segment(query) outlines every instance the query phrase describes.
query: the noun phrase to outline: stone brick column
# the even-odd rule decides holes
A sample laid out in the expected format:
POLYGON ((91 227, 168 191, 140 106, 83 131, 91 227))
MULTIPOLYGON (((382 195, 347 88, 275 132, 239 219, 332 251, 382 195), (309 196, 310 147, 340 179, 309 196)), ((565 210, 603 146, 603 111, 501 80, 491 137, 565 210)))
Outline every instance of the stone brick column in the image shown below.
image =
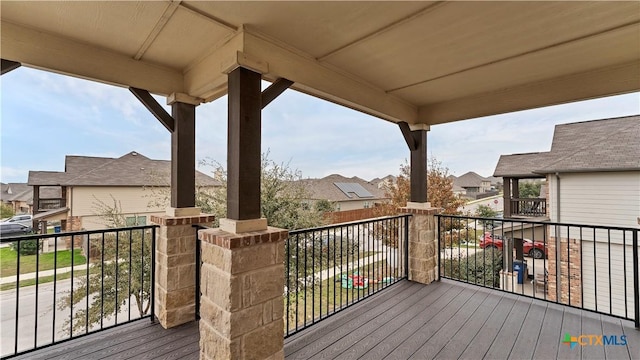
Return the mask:
POLYGON ((284 324, 283 320, 284 308, 283 296, 284 286, 284 241, 289 236, 286 230, 264 226, 267 230, 260 230, 237 233, 216 229, 201 230, 199 235, 202 242, 201 300, 200 315, 200 359, 284 359, 283 345, 284 335, 284 324))
POLYGON ((400 208, 401 212, 412 214, 409 224, 409 272, 408 276, 409 280, 425 284, 428 284, 438 279, 438 259, 439 251, 437 242, 436 225, 436 221, 435 216, 440 209, 431 207, 429 203, 417 203, 409 202, 405 208, 400 208))
MULTIPOLYGON (((560 237, 560 274, 557 273, 557 258, 556 249, 558 238, 549 235, 547 244, 548 252, 548 290, 547 299, 553 301, 565 304, 569 304, 573 306, 581 306, 582 300, 581 256, 581 241, 578 239, 560 237), (558 281, 560 284, 560 298, 557 297, 558 281)), ((553 226, 548 226, 548 234, 553 234, 553 226)))
POLYGON ((200 210, 196 208, 186 208, 182 209, 170 209, 171 215, 151 216, 151 222, 161 225, 156 239, 155 290, 155 310, 160 323, 165 328, 170 328, 191 321, 195 320, 195 287, 196 281, 195 277, 196 271, 195 255, 196 247, 196 229, 191 226, 196 224, 205 225, 210 225, 215 219, 213 215, 206 215, 200 214, 200 210))

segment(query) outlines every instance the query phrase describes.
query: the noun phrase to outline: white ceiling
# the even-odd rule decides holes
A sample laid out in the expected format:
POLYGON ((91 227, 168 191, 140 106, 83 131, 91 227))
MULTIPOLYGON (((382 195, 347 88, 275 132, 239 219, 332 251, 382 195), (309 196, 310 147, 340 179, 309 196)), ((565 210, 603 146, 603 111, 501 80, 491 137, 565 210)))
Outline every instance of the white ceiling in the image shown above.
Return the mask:
POLYGON ((262 72, 265 79, 289 78, 298 90, 393 121, 434 124, 640 90, 640 2, 313 2, 107 1, 61 2, 1 1, 1 58, 20 62, 25 65, 123 86, 135 86, 159 94, 184 93, 210 102, 226 92, 226 71, 239 65, 262 72))

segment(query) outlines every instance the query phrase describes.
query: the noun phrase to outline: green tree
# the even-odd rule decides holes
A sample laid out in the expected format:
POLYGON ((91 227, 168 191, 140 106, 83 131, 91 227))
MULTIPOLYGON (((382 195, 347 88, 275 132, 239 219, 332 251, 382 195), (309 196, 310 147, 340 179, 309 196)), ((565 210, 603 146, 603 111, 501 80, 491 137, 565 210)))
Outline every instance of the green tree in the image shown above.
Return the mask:
MULTIPOLYGON (((467 201, 453 193, 453 180, 449 178, 449 169, 434 157, 428 159, 427 184, 427 200, 434 208, 441 208, 443 214, 460 214, 459 208, 467 201)), ((376 208, 377 215, 381 216, 397 214, 400 207, 405 207, 410 199, 410 177, 411 169, 409 164, 406 162, 400 166, 400 172, 396 179, 396 184, 384 184, 385 195, 388 200, 387 202, 376 208)), ((398 232, 394 224, 390 230, 384 225, 374 232, 374 234, 395 234, 391 236, 385 235, 381 235, 386 245, 397 247, 398 232)))
POLYGON ((518 186, 519 188, 519 198, 539 198, 542 184, 540 181, 535 181, 533 182, 519 182, 518 186))
POLYGON ((324 199, 319 199, 321 200, 316 201, 314 205, 315 210, 322 213, 331 212, 335 211, 335 204, 332 202, 328 200, 324 199))
POLYGON ((15 215, 15 213, 9 204, 3 203, 1 203, 0 206, 0 218, 2 218, 2 219, 11 217, 15 215))
POLYGON ((478 217, 489 218, 493 218, 497 216, 498 212, 487 205, 479 205, 476 210, 476 214, 474 214, 478 217))
MULTIPOLYGON (((58 309, 66 310, 73 306, 73 316, 64 321, 64 331, 69 335, 82 333, 97 324, 116 316, 123 311, 123 307, 128 303, 135 308, 140 316, 146 315, 150 310, 151 302, 151 273, 153 265, 151 261, 151 229, 122 229, 127 225, 120 202, 112 197, 112 205, 96 199, 93 210, 107 223, 107 227, 115 230, 96 238, 89 238, 89 256, 95 260, 90 263, 89 275, 74 276, 73 292, 69 292, 58 301, 58 309), (81 306, 88 301, 88 307, 81 306)), ((128 316, 128 310, 121 316, 128 316)))
MULTIPOLYGON (((479 205, 476 210, 476 214, 474 214, 478 217, 487 218, 494 218, 498 215, 498 211, 494 210, 490 206, 486 205, 479 205)), ((492 225, 493 221, 483 221, 485 220, 481 221, 483 227, 487 227, 488 225, 492 225)))
MULTIPOLYGON (((427 184, 427 200, 433 207, 443 209, 442 214, 460 214, 459 208, 467 201, 453 193, 453 180, 449 178, 449 169, 434 157, 428 159, 427 184)), ((384 184, 385 196, 390 200, 386 203, 378 208, 381 215, 387 215, 396 214, 399 207, 405 207, 410 198, 410 176, 411 170, 410 165, 405 162, 400 167, 400 173, 395 184, 384 184)))
MULTIPOLYGON (((269 158, 269 153, 262 154, 261 165, 261 215, 267 219, 269 225, 290 230, 320 226, 323 222, 323 208, 309 206, 308 201, 311 197, 310 193, 304 184, 299 181, 303 177, 298 169, 292 169, 288 163, 277 163, 269 158)), ((226 204, 227 180, 227 173, 224 167, 218 162, 212 159, 200 160, 200 166, 211 169, 212 177, 219 182, 221 186, 196 186, 196 206, 200 207, 202 212, 215 215, 216 219, 225 218, 227 214, 226 204)), ((159 207, 167 206, 169 202, 169 189, 165 187, 155 187, 150 187, 150 206, 159 207)))

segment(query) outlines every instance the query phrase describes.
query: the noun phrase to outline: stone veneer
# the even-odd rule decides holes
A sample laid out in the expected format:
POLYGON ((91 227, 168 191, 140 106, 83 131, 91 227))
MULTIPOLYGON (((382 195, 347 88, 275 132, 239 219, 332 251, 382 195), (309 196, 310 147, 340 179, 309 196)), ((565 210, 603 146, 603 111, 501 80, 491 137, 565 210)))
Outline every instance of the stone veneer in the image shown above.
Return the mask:
MULTIPOLYGON (((581 255, 581 242, 577 239, 560 238, 560 248, 561 252, 560 263, 560 299, 557 299, 557 284, 558 276, 556 268, 557 261, 556 250, 557 237, 549 236, 547 244, 548 254, 548 290, 547 299, 553 301, 574 306, 581 306, 582 302, 581 255)), ((549 226, 548 234, 552 233, 553 227, 549 226)))
POLYGON ((196 265, 195 261, 196 241, 196 230, 192 225, 210 225, 216 218, 212 215, 186 216, 181 217, 161 216, 151 215, 151 222, 160 225, 156 241, 155 298, 156 313, 159 321, 164 328, 170 328, 191 321, 195 320, 195 281, 196 265))
POLYGON ((202 243, 201 299, 200 316, 200 359, 284 359, 283 345, 284 333, 283 315, 284 311, 283 295, 284 283, 284 242, 288 236, 288 231, 268 226, 267 230, 237 234, 226 232, 220 229, 210 229, 199 232, 202 243))
POLYGON ((409 225, 409 272, 408 276, 409 280, 425 284, 428 284, 438 279, 438 256, 436 226, 436 222, 435 215, 441 210, 437 208, 416 208, 409 206, 399 209, 403 213, 408 213, 413 215, 410 220, 409 225))

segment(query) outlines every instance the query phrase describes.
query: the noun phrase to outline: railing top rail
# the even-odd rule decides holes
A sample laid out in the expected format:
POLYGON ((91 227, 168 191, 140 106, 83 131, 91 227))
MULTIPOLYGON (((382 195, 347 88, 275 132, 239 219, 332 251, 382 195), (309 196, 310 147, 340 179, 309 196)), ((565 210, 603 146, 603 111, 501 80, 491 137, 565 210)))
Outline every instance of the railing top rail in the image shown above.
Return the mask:
POLYGON ((624 231, 640 231, 640 228, 625 227, 600 225, 567 223, 542 220, 528 220, 517 218, 487 218, 471 216, 442 214, 436 214, 435 217, 444 217, 470 220, 497 221, 504 223, 511 223, 538 224, 542 225, 578 227, 596 229, 602 229, 624 231))
POLYGON ((369 223, 377 221, 392 219, 401 218, 407 218, 412 216, 412 214, 401 214, 397 215, 389 216, 384 216, 362 220, 334 224, 317 227, 311 228, 291 230, 289 231, 289 235, 293 235, 308 232, 326 230, 334 228, 338 228, 347 226, 351 226, 369 223))
POLYGON ((511 197, 513 198, 509 198, 513 201, 546 201, 546 198, 517 198, 511 197))
POLYGON ((139 225, 141 226, 136 226, 117 228, 111 228, 95 230, 76 231, 70 232, 51 233, 45 234, 17 235, 19 236, 4 237, 0 239, 0 243, 6 243, 18 241, 38 239, 46 238, 61 237, 74 236, 107 233, 122 231, 136 230, 151 229, 159 228, 159 225, 139 225))

